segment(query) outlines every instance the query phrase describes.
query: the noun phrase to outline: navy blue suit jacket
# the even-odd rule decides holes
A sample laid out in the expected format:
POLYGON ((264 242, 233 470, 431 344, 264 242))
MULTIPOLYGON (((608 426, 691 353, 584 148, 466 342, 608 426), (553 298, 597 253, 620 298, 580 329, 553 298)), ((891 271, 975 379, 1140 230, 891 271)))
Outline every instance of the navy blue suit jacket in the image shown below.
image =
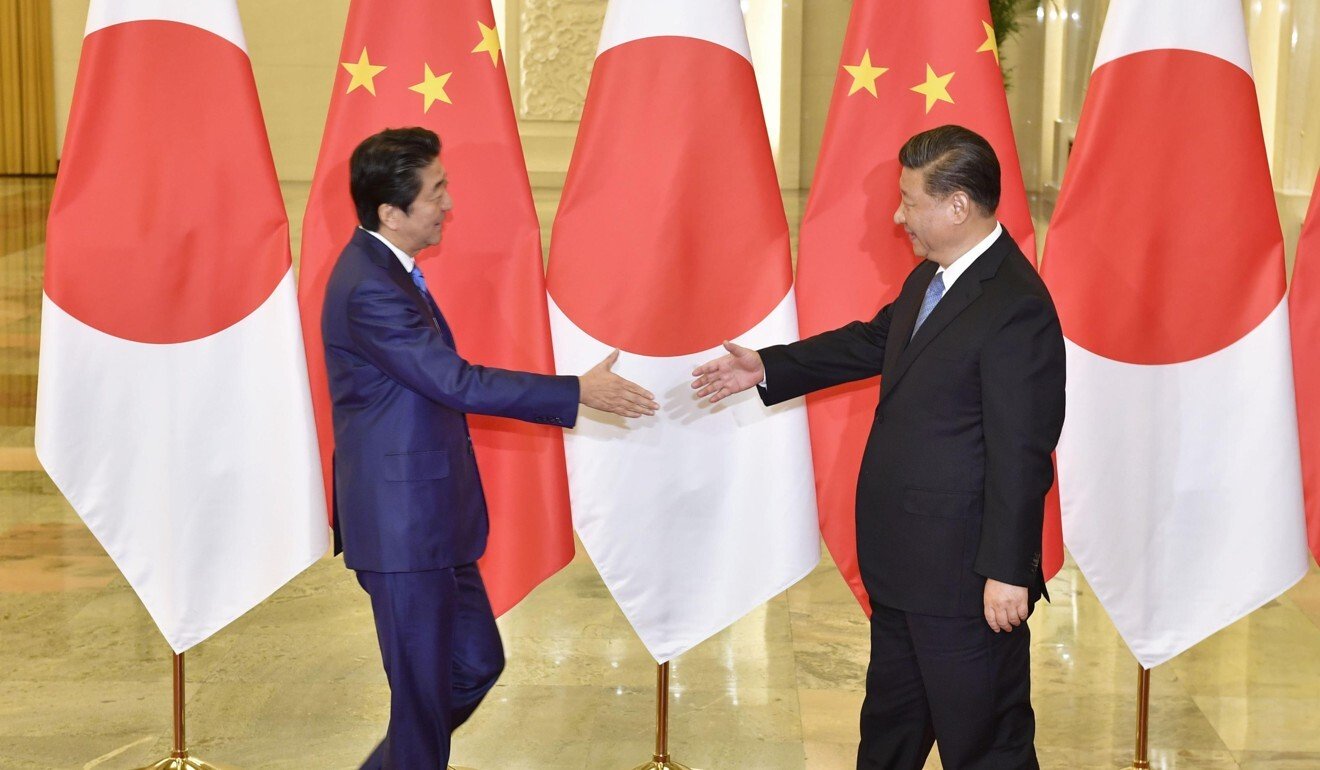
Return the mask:
POLYGON ((378 572, 402 572, 438 569, 474 562, 484 553, 488 530, 486 507, 465 414, 474 412, 568 427, 575 425, 579 393, 577 378, 509 371, 470 364, 457 353, 452 335, 438 308, 418 291, 396 256, 374 236, 358 228, 340 256, 328 282, 323 309, 322 328, 335 431, 334 488, 336 526, 348 568, 378 572))

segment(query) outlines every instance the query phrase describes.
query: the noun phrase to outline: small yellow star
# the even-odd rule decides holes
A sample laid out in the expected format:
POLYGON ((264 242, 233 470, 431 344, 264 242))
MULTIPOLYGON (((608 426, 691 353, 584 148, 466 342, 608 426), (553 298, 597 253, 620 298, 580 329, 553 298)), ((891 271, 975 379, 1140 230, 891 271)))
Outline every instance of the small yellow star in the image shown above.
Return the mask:
POLYGON ((477 23, 480 29, 482 38, 480 43, 470 53, 480 53, 485 52, 489 53, 492 61, 492 65, 498 66, 501 48, 497 30, 493 27, 488 27, 483 23, 479 21, 477 23))
POLYGON ((875 83, 877 78, 887 72, 889 68, 872 66, 869 54, 869 48, 864 53, 860 63, 856 65, 843 65, 844 69, 854 78, 848 93, 850 96, 860 90, 865 89, 874 97, 878 96, 875 83))
POLYGON ((341 66, 351 74, 352 78, 346 93, 350 93, 359 87, 363 87, 374 96, 376 94, 373 78, 387 67, 380 65, 374 65, 370 63, 367 51, 364 46, 358 62, 342 62, 341 66))
POLYGON ((985 42, 978 48, 976 52, 992 52, 998 65, 1000 62, 1000 56, 996 36, 992 25, 983 21, 982 23, 987 36, 985 42))
POLYGON ((951 104, 955 102, 948 93, 948 84, 956 73, 952 72, 938 77, 928 63, 926 81, 910 89, 913 91, 922 94, 926 97, 926 113, 929 113, 937 101, 944 101, 951 104))
POLYGON ((447 104, 453 104, 444 87, 452 75, 452 72, 436 76, 432 71, 428 64, 424 64, 424 80, 420 83, 411 86, 409 90, 422 94, 425 98, 424 103, 424 112, 428 112, 433 103, 437 100, 442 101, 447 104))

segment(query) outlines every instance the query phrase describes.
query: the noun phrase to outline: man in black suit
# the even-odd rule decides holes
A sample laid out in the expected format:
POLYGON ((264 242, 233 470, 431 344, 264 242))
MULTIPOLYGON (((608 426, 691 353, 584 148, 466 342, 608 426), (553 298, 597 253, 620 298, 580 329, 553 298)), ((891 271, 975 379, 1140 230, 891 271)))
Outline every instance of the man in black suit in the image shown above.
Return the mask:
POLYGON ((1045 590, 1040 561, 1044 500, 1053 478, 1051 458, 1064 418, 1065 353, 1059 321, 1049 294, 1034 268, 995 217, 1000 191, 1000 166, 988 141, 963 127, 945 126, 913 136, 899 152, 901 200, 893 221, 904 227, 921 262, 907 278, 897 297, 868 322, 858 321, 802 341, 755 351, 726 343, 729 354, 697 368, 693 387, 715 402, 756 385, 767 406, 835 385, 882 374, 881 393, 860 471, 857 495, 857 537, 861 574, 872 603, 870 664, 861 721, 858 770, 921 768, 935 741, 946 770, 1009 770, 1037 767, 1030 688, 1028 616, 1045 590))

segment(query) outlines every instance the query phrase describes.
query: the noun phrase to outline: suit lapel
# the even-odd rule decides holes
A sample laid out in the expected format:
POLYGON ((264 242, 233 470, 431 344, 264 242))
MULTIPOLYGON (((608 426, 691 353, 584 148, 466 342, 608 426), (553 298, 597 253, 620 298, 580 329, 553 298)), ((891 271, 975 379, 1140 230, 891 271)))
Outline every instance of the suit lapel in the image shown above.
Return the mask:
POLYGON ((367 251, 373 261, 384 269, 389 276, 414 303, 422 313, 424 317, 429 318, 451 348, 455 346, 452 334, 437 305, 421 293, 413 282, 411 277, 390 249, 376 238, 360 228, 354 236, 367 251))
POLYGON ((910 280, 905 283, 906 290, 901 292, 896 301, 888 339, 895 341, 897 344, 886 344, 886 348, 883 372, 894 371, 900 356, 904 351, 911 337, 916 318, 919 313, 925 290, 938 267, 935 263, 926 261, 919 266, 910 280))
MULTIPOLYGON (((892 329, 890 333, 901 332, 905 335, 899 338, 900 351, 891 367, 887 359, 882 380, 882 402, 910 368, 913 362, 935 338, 983 293, 982 283, 994 277, 1010 247, 1006 229, 991 247, 974 262, 946 293, 908 343, 907 337, 911 336, 916 314, 920 306, 920 299, 916 303, 917 311, 913 312, 912 319, 899 328, 892 329)), ((920 285, 919 296, 924 299, 924 293, 935 270, 930 270, 926 280, 916 282, 920 285)), ((918 290, 914 287, 912 296, 918 296, 918 290)))

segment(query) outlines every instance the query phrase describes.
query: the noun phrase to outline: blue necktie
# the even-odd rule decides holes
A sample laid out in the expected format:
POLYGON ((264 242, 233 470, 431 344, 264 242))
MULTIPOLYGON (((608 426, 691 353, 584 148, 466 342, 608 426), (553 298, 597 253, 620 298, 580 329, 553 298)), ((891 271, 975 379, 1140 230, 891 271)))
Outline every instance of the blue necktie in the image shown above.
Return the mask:
POLYGON ((414 264, 414 266, 410 272, 410 276, 412 281, 429 305, 434 306, 435 302, 430 293, 419 265, 414 264))
POLYGON ((445 340, 453 347, 454 343, 452 333, 440 312, 437 304, 428 289, 422 271, 416 263, 410 273, 410 277, 415 286, 421 294, 431 312, 435 325, 441 332, 445 340))
POLYGON ((944 294, 945 289, 942 273, 938 272, 933 277, 927 289, 918 315, 915 323, 912 335, 914 338, 917 331, 929 316, 944 294))

